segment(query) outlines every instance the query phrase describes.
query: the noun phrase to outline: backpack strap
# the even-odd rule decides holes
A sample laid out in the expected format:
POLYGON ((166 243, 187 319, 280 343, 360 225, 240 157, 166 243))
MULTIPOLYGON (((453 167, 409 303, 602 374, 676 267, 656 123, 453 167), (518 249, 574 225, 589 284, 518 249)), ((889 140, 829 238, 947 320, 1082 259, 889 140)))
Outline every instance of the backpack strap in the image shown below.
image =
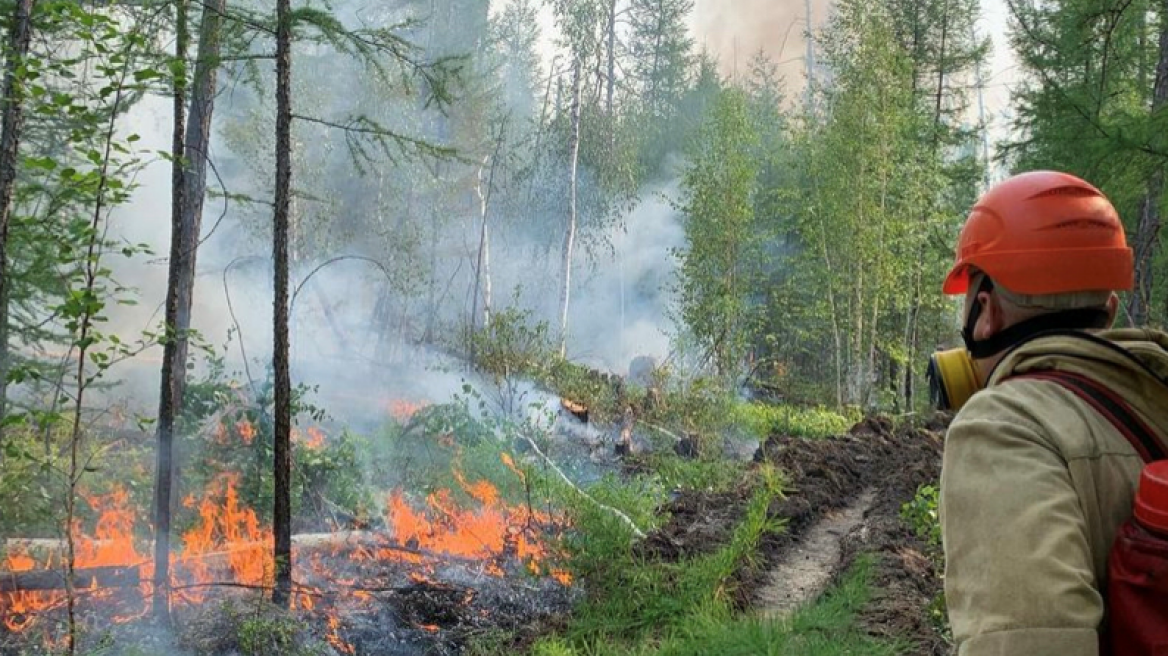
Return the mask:
POLYGON ((1009 378, 1010 380, 1021 379, 1045 380, 1056 383, 1072 392, 1089 404, 1101 415, 1113 424, 1118 431, 1129 441, 1146 463, 1168 459, 1165 448, 1156 435, 1131 409, 1125 401, 1105 386, 1085 376, 1065 371, 1048 370, 1023 374, 1009 378))

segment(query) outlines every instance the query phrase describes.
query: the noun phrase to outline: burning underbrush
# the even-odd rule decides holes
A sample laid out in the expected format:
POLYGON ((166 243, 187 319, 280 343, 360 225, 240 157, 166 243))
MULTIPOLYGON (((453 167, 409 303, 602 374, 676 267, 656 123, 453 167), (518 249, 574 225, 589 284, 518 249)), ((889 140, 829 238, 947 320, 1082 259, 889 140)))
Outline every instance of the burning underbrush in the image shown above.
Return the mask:
MULTIPOLYGON (((429 452, 442 452, 449 487, 394 486, 380 490, 341 491, 329 477, 342 466, 362 469, 342 456, 355 450, 348 436, 333 437, 317 426, 296 433, 293 441, 299 475, 299 527, 293 537, 294 586, 289 614, 274 613, 265 600, 273 586, 272 529, 262 510, 262 484, 239 456, 265 464, 264 424, 246 416, 221 417, 204 437, 203 469, 189 473, 202 487, 185 495, 176 511, 170 582, 174 632, 162 647, 150 620, 154 577, 147 506, 131 481, 103 481, 102 492, 81 492, 77 519, 65 537, 15 537, 0 541, 0 654, 33 653, 63 645, 70 583, 82 632, 81 651, 103 644, 136 645, 150 653, 183 650, 197 654, 273 653, 249 649, 246 643, 264 628, 310 651, 278 650, 286 653, 385 654, 455 654, 473 636, 496 630, 511 630, 565 611, 575 594, 570 575, 560 567, 559 538, 566 521, 531 502, 528 474, 505 450, 493 450, 495 480, 472 473, 453 434, 420 436, 429 452), (517 501, 514 491, 527 488, 528 497, 517 501)), ((387 406, 399 423, 409 423, 422 406, 404 402, 387 406)))

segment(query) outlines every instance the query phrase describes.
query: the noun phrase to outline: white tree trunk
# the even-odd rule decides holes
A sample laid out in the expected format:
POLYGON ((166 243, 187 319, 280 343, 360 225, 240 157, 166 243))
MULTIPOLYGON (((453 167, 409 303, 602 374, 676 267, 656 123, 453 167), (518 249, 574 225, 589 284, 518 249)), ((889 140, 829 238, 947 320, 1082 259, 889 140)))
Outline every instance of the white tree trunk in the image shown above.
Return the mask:
POLYGON ((562 279, 560 311, 560 356, 566 357, 571 287, 571 272, 578 220, 577 213, 578 162, 579 158, 581 111, 582 75, 582 61, 576 60, 573 69, 571 114, 570 166, 569 195, 569 210, 562 251, 562 279))

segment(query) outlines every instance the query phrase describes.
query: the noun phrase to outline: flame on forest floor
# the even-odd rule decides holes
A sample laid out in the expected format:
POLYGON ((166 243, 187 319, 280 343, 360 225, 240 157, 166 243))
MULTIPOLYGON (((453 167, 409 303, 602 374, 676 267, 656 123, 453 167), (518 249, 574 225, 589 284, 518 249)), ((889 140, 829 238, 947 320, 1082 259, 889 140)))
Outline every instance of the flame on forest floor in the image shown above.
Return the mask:
POLYGON ((271 528, 261 527, 255 511, 240 504, 237 489, 239 474, 223 474, 213 480, 204 491, 202 500, 189 495, 183 502, 184 507, 196 509, 201 520, 181 537, 183 552, 174 559, 184 573, 192 579, 186 586, 181 580, 173 583, 178 597, 192 603, 202 602, 206 597, 207 587, 185 587, 189 585, 205 585, 216 581, 214 568, 225 562, 232 575, 230 582, 243 585, 263 586, 270 583, 270 575, 274 572, 271 547, 273 540, 271 528))
MULTIPOLYGON (((569 573, 553 568, 554 549, 544 539, 547 530, 557 525, 549 515, 525 505, 510 506, 491 482, 471 479, 459 467, 453 472, 459 488, 474 503, 459 504, 454 490, 441 490, 428 495, 422 503, 411 503, 401 488, 390 493, 387 505, 388 535, 371 544, 337 544, 329 557, 352 563, 343 573, 316 551, 294 556, 296 581, 327 581, 327 589, 314 588, 299 582, 293 596, 293 607, 308 613, 324 613, 327 620, 326 638, 340 653, 353 654, 356 650, 340 636, 341 612, 369 604, 375 597, 352 572, 383 572, 376 565, 391 562, 415 567, 410 579, 423 583, 445 557, 473 564, 492 576, 503 576, 505 563, 518 561, 533 573, 548 575, 565 585, 572 583, 569 573)), ((268 589, 273 584, 272 532, 239 497, 240 475, 232 473, 213 478, 199 495, 187 495, 182 504, 197 513, 198 521, 175 542, 181 546, 171 558, 172 602, 179 606, 203 603, 217 584, 268 589)), ((127 490, 116 487, 106 494, 81 496, 96 520, 74 523, 75 569, 105 567, 136 568, 141 584, 137 595, 119 594, 115 622, 127 622, 148 614, 153 573, 147 541, 134 538, 146 534, 144 513, 134 505, 127 490)), ((0 594, 0 620, 10 633, 28 631, 44 613, 66 605, 64 590, 36 591, 24 590, 0 594)), ((64 570, 64 548, 59 545, 43 554, 33 549, 9 549, 0 563, 0 576, 38 570, 64 570)), ((326 443, 324 432, 311 427, 299 442, 310 449, 326 443)), ((115 589, 97 588, 81 591, 88 601, 114 598, 115 589)), ((254 440, 254 426, 244 421, 234 425, 240 440, 254 440)), ((523 472, 506 453, 501 461, 523 481, 523 472)))
MULTIPOLYGON (((463 509, 454 502, 452 490, 440 490, 428 495, 423 509, 416 509, 407 502, 401 489, 393 492, 389 498, 387 524, 393 527, 395 537, 400 543, 413 545, 425 551, 468 559, 483 559, 486 573, 502 577, 503 572, 498 564, 490 562, 491 558, 512 557, 524 563, 533 572, 539 573, 552 555, 543 538, 543 530, 555 524, 548 514, 525 505, 513 506, 502 501, 498 489, 486 480, 469 481, 456 462, 454 472, 455 479, 466 494, 478 501, 479 508, 463 509)), ((566 586, 572 579, 567 572, 553 569, 550 574, 566 586)), ((522 474, 507 454, 501 454, 502 461, 517 473, 522 474)))
POLYGON ((297 431, 293 431, 293 440, 299 443, 310 450, 317 451, 322 450, 326 445, 326 436, 323 430, 317 427, 307 427, 305 434, 301 434, 297 431))
POLYGON ((236 429, 238 434, 245 444, 249 445, 253 442, 256 435, 256 430, 253 424, 245 418, 236 423, 236 429))
POLYGON ((386 408, 393 419, 400 423, 405 423, 409 421, 420 411, 428 407, 430 403, 423 401, 413 401, 405 399, 393 399, 386 402, 386 408))

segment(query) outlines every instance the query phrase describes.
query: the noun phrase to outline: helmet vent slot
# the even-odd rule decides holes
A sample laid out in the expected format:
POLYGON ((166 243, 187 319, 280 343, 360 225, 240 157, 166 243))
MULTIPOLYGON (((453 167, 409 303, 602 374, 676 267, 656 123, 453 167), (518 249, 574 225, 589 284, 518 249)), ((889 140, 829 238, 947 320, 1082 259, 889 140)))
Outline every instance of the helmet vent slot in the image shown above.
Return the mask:
POLYGON ((1076 186, 1062 186, 1045 190, 1030 197, 1034 199, 1058 196, 1065 197, 1096 197, 1101 194, 1093 189, 1076 186))

